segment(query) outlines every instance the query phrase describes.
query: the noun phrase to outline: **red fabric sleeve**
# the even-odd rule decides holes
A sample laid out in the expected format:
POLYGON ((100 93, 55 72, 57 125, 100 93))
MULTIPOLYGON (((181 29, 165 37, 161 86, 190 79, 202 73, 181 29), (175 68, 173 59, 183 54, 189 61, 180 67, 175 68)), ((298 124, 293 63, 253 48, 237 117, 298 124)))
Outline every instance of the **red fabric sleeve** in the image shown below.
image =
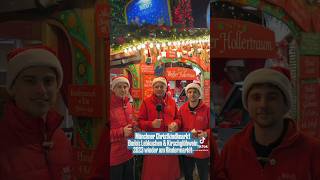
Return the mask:
POLYGON ((179 116, 177 107, 175 105, 175 110, 174 115, 175 113, 173 120, 169 120, 168 123, 169 126, 172 122, 176 122, 178 126, 178 130, 176 131, 179 131, 181 126, 181 121, 180 116, 179 116))
POLYGON ((140 128, 145 131, 150 131, 152 128, 152 121, 149 121, 148 118, 148 114, 146 105, 145 101, 143 101, 141 106, 140 108, 138 122, 140 128))
MULTIPOLYGON (((211 137, 211 133, 212 129, 210 127, 210 108, 207 108, 206 117, 208 121, 208 126, 206 130, 204 131, 206 131, 209 138, 211 137)), ((214 138, 213 135, 212 138, 214 138)))
POLYGON ((183 125, 182 120, 181 109, 182 111, 181 106, 177 113, 177 117, 179 120, 180 125, 179 123, 179 128, 182 132, 183 130, 183 125))
POLYGON ((175 118, 174 118, 176 123, 178 124, 178 131, 180 129, 181 125, 181 120, 179 116, 177 106, 175 106, 175 118))
POLYGON ((92 163, 91 173, 89 180, 103 180, 107 179, 107 175, 109 163, 107 161, 108 157, 107 156, 107 142, 107 128, 104 128, 100 137, 99 143, 98 143, 95 151, 94 156, 92 163))
POLYGON ((110 133, 110 140, 111 144, 113 142, 115 142, 120 140, 125 137, 124 136, 123 128, 125 127, 122 127, 118 128, 111 128, 110 133))
MULTIPOLYGON (((218 159, 217 157, 217 161, 214 162, 214 167, 213 165, 214 171, 213 171, 214 173, 214 179, 217 180, 227 180, 228 178, 227 179, 227 174, 225 170, 225 163, 227 159, 225 158, 227 158, 228 144, 226 144, 223 149, 221 153, 221 157, 220 155, 218 159)), ((216 150, 215 153, 215 155, 217 151, 218 153, 218 150, 216 150)), ((218 149, 217 147, 216 149, 218 149)))

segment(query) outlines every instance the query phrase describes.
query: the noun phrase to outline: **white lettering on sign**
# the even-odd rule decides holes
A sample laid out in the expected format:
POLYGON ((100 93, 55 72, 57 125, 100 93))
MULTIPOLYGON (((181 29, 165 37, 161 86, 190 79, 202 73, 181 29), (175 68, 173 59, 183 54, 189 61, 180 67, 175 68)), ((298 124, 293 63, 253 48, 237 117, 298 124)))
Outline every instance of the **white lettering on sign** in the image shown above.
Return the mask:
POLYGON ((196 75, 194 71, 190 69, 184 68, 180 68, 178 69, 167 69, 166 72, 166 77, 169 79, 195 79, 196 77, 196 75))
POLYGON ((224 52, 227 50, 260 50, 273 51, 272 41, 262 40, 257 40, 250 38, 243 38, 242 35, 243 32, 239 31, 228 31, 230 32, 221 33, 219 37, 215 38, 213 36, 213 42, 212 40, 213 47, 216 47, 217 46, 217 42, 222 41, 223 41, 223 49, 220 51, 224 52))

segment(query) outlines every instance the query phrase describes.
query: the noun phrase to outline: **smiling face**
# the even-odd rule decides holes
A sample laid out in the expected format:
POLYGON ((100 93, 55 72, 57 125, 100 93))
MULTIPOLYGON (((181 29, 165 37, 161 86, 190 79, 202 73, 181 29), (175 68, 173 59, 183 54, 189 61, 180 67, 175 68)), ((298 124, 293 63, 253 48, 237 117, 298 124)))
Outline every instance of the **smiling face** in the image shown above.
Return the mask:
POLYGON ((153 90, 154 94, 158 97, 163 97, 165 94, 167 86, 163 83, 161 82, 156 82, 153 86, 153 90))
POLYGON ((269 84, 261 84, 257 85, 253 85, 251 89, 248 94, 247 101, 248 111, 250 116, 259 127, 264 128, 272 127, 281 124, 283 119, 289 108, 286 102, 283 94, 280 89, 273 85, 269 84))
POLYGON ((113 90, 116 96, 122 98, 126 97, 127 95, 128 97, 129 91, 129 85, 127 83, 123 82, 118 82, 120 83, 117 83, 113 90))
POLYGON ((198 102, 199 98, 200 98, 200 94, 198 90, 194 88, 190 88, 189 90, 188 88, 187 95, 187 96, 190 102, 198 102))
POLYGON ((18 76, 14 82, 11 93, 10 93, 18 107, 25 112, 34 117, 41 117, 46 114, 49 110, 54 104, 56 100, 58 91, 57 78, 56 74, 52 68, 46 67, 31 67, 22 71, 18 76))

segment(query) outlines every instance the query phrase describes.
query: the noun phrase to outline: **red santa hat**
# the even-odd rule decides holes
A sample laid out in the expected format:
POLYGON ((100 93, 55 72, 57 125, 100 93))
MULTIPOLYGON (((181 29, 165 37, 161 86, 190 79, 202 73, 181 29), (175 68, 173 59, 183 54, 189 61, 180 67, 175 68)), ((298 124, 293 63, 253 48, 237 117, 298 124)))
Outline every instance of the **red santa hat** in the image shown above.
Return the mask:
POLYGON ((167 80, 163 77, 157 77, 155 78, 154 78, 152 82, 152 86, 154 86, 155 83, 160 82, 166 85, 167 87, 167 80))
POLYGON ((292 85, 288 77, 280 71, 275 69, 261 68, 263 69, 259 69, 252 72, 245 78, 243 86, 242 99, 243 105, 245 109, 248 109, 247 104, 247 99, 249 92, 251 89, 253 85, 258 84, 269 83, 279 88, 280 90, 283 94, 286 102, 289 108, 289 110, 292 106, 292 85))
POLYGON ((200 85, 197 83, 193 83, 195 82, 188 84, 185 88, 186 95, 188 90, 193 88, 194 89, 198 90, 198 91, 200 95, 199 99, 203 98, 202 97, 202 93, 200 85))
POLYGON ((127 83, 130 89, 130 84, 128 79, 126 77, 122 76, 117 76, 119 77, 115 77, 112 79, 111 86, 111 90, 113 90, 117 84, 123 82, 123 83, 127 83))
POLYGON ((31 67, 36 67, 40 66, 53 68, 54 69, 57 76, 57 80, 58 88, 62 87, 63 73, 62 67, 58 59, 53 50, 52 50, 46 46, 36 46, 34 47, 24 48, 20 48, 12 50, 8 55, 7 57, 8 61, 8 66, 6 83, 7 89, 10 92, 14 82, 18 75, 24 70, 31 67))

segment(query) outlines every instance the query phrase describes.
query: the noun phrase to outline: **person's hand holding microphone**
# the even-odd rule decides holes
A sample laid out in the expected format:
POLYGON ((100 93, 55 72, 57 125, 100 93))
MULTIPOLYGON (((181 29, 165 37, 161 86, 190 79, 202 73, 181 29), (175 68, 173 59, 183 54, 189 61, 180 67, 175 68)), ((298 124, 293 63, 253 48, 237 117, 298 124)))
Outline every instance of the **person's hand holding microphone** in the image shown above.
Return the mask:
POLYGON ((162 112, 162 106, 161 104, 157 104, 156 106, 157 114, 157 119, 154 119, 152 122, 152 127, 155 128, 160 128, 161 124, 163 120, 163 119, 160 118, 160 112, 162 112))

